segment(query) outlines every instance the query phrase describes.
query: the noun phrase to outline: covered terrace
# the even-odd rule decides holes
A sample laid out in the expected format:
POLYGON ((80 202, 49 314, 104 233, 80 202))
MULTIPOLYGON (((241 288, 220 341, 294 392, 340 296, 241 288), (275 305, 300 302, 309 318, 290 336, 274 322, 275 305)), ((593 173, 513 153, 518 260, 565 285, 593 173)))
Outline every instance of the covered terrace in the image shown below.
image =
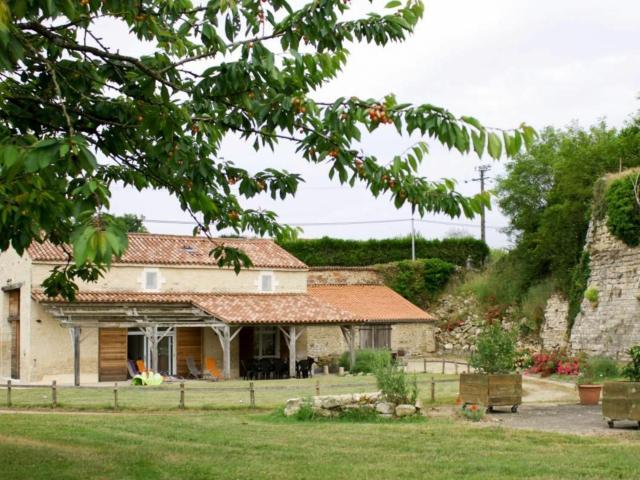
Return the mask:
MULTIPOLYGON (((308 325, 340 325, 351 351, 351 359, 355 358, 356 325, 363 323, 363 319, 308 294, 254 294, 176 293, 102 292, 79 292, 74 302, 48 298, 42 291, 33 291, 32 295, 64 328, 68 328, 71 334, 73 350, 74 384, 80 385, 80 329, 98 329, 102 332, 116 333, 110 336, 100 335, 99 368, 107 372, 119 372, 126 368, 127 354, 127 332, 135 331, 144 336, 149 354, 148 368, 153 371, 159 371, 159 346, 163 339, 185 329, 209 329, 215 333, 222 351, 224 379, 231 378, 231 343, 244 328, 267 325, 276 327, 283 333, 288 349, 289 363, 289 374, 292 378, 296 373, 296 342, 308 325)), ((182 348, 178 340, 177 349, 182 348)))

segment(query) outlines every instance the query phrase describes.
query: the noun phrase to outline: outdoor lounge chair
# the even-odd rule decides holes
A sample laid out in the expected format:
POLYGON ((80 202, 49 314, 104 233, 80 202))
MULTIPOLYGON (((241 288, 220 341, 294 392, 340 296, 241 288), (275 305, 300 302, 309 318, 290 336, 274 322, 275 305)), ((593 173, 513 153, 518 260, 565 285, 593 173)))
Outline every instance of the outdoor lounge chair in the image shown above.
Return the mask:
POLYGON ((215 380, 219 380, 222 379, 222 375, 218 368, 217 369, 217 364, 215 359, 210 357, 205 357, 205 367, 207 371, 215 380))
POLYGON ((127 366, 128 372, 130 377, 133 378, 139 373, 137 369, 136 365, 134 361, 128 358, 127 362, 127 366))
POLYGON ((143 372, 147 371, 147 369, 143 360, 140 359, 135 361, 135 364, 139 373, 143 373, 143 372))
POLYGON ((199 369, 195 363, 193 356, 189 355, 186 360, 186 361, 190 376, 194 378, 202 378, 203 374, 203 372, 199 369))

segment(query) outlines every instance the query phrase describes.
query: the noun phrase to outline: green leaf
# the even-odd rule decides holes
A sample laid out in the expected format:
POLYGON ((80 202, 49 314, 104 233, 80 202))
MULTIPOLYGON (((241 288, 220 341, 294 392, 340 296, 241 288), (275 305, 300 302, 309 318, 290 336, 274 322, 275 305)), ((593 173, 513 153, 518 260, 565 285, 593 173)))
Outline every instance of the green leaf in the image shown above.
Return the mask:
POLYGON ((472 130, 471 134, 474 150, 478 156, 478 157, 482 157, 484 153, 486 142, 486 132, 484 131, 477 132, 472 130))
POLYGON ((499 159, 502 153, 502 144, 498 135, 494 132, 490 132, 488 136, 488 152, 490 156, 494 159, 499 159))

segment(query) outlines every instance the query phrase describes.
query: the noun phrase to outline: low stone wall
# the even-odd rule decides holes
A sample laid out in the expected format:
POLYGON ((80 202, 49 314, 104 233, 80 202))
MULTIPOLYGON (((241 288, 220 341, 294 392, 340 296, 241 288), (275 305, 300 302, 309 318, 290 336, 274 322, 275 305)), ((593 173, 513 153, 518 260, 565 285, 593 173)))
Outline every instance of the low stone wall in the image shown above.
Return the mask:
POLYGON ((357 409, 374 411, 382 417, 387 418, 410 416, 420 414, 422 407, 418 400, 415 405, 407 404, 398 404, 388 402, 380 392, 374 392, 370 393, 362 393, 333 395, 315 396, 308 400, 300 398, 294 398, 287 400, 284 411, 285 416, 289 417, 298 414, 304 405, 309 405, 316 416, 329 418, 338 416, 342 413, 349 410, 357 409))
POLYGON ((369 284, 383 284, 383 277, 381 273, 375 269, 368 267, 313 267, 308 271, 307 282, 308 285, 331 284, 350 285, 369 284))

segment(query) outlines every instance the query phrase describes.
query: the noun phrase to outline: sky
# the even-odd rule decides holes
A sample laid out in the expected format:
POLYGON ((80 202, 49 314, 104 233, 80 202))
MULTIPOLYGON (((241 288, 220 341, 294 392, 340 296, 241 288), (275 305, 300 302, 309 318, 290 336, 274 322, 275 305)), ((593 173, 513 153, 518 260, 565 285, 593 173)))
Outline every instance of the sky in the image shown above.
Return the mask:
MULTIPOLYGON (((638 44, 640 17, 640 2, 633 0, 600 1, 588 0, 426 0, 425 16, 412 36, 403 43, 380 47, 364 44, 352 44, 350 58, 343 72, 313 96, 323 100, 352 95, 375 99, 394 92, 400 102, 429 103, 445 107, 457 115, 472 115, 488 126, 510 128, 525 122, 538 130, 546 126, 564 127, 575 121, 586 127, 604 118, 611 126, 622 126, 629 116, 640 109, 640 51, 638 44)), ((246 207, 274 210, 285 224, 305 224, 302 236, 309 238, 327 236, 359 239, 392 237, 411 233, 410 208, 397 210, 387 197, 375 198, 362 187, 341 186, 328 178, 327 167, 307 164, 285 143, 272 152, 267 150, 256 153, 250 146, 231 136, 225 141, 220 155, 251 171, 271 166, 302 174, 305 180, 295 198, 275 202, 266 196, 245 202, 246 207)), ((164 191, 141 192, 115 187, 110 210, 114 213, 134 213, 146 217, 149 231, 160 233, 191 233, 192 225, 156 223, 152 220, 189 222, 177 201, 164 191)), ((488 188, 493 185, 493 179, 504 171, 504 161, 497 162, 471 154, 463 157, 430 140, 430 154, 420 167, 419 173, 431 179, 454 178, 461 193, 472 194, 479 190, 476 168, 482 164, 490 164, 488 188)), ((438 215, 428 215, 414 223, 416 232, 426 238, 442 238, 453 234, 480 235, 479 219, 453 219, 438 215)), ((401 137, 388 128, 363 139, 362 149, 385 159, 402 152, 419 137, 401 137)), ((508 247, 511 241, 502 230, 509 223, 495 204, 487 214, 487 242, 494 248, 508 247)), ((115 25, 102 25, 102 36, 109 44, 125 52, 135 50, 115 25)), ((382 8, 387 1, 352 0, 354 14, 382 8)))

